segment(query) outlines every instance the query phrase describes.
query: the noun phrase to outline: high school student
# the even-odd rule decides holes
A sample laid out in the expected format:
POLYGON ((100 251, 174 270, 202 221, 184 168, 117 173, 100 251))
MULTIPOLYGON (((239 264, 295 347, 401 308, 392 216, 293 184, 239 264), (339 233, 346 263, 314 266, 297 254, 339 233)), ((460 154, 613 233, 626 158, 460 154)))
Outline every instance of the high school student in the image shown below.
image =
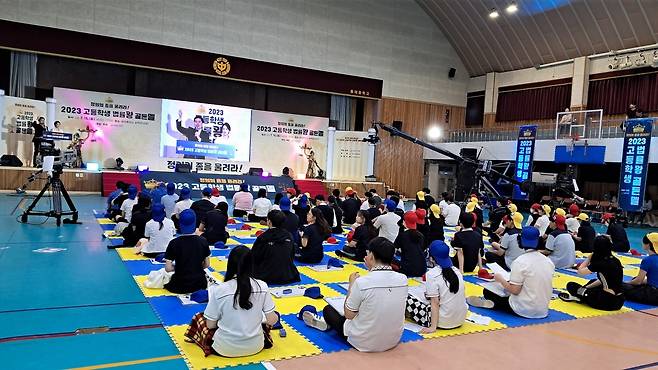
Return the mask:
POLYGON ((546 240, 545 249, 541 251, 550 258, 554 264, 556 268, 568 268, 573 266, 575 262, 575 243, 571 235, 567 232, 565 223, 566 219, 563 215, 556 214, 553 221, 551 223, 550 227, 554 229, 549 235, 546 240))
POLYGON ((481 234, 471 228, 475 219, 471 213, 463 213, 460 217, 460 231, 456 232, 451 243, 452 247, 457 250, 457 254, 453 257, 453 264, 459 266, 460 273, 469 272, 473 272, 477 266, 482 267, 481 251, 483 251, 484 246, 481 234))
POLYGON ((435 204, 430 206, 428 219, 429 223, 428 238, 428 243, 431 243, 436 240, 445 240, 443 228, 445 224, 444 221, 445 221, 441 213, 441 209, 439 205, 435 204))
POLYGON ((300 245, 299 224, 299 219, 297 215, 291 211, 291 200, 287 197, 283 197, 279 204, 280 209, 284 214, 286 216, 286 220, 283 227, 285 229, 291 234, 296 248, 300 245))
POLYGON ((333 211, 334 217, 334 221, 332 227, 332 233, 337 234, 342 234, 343 230, 342 225, 343 213, 342 209, 338 206, 337 201, 335 196, 331 195, 328 198, 328 205, 333 211))
POLYGON ((390 199, 385 201, 386 212, 380 216, 376 217, 373 223, 374 227, 379 230, 379 236, 387 239, 392 242, 395 242, 400 230, 398 223, 402 218, 395 213, 397 206, 394 201, 390 199))
POLYGON ((228 222, 228 204, 225 202, 220 202, 215 208, 207 213, 205 218, 201 223, 199 227, 199 231, 204 238, 208 241, 209 245, 213 245, 218 242, 226 242, 228 238, 228 233, 226 229, 228 222))
POLYGON ((196 217, 197 227, 204 221, 207 213, 215 208, 215 204, 211 201, 212 191, 211 187, 207 187, 202 190, 202 198, 192 203, 190 207, 195 213, 196 217))
POLYGON ((307 221, 307 218, 310 211, 310 207, 307 195, 303 194, 298 198, 297 204, 293 204, 293 209, 299 220, 298 229, 302 230, 307 221))
POLYGON ((356 192, 350 189, 346 191, 347 198, 343 202, 342 206, 344 219, 343 222, 350 225, 354 223, 356 218, 357 213, 360 207, 360 202, 356 198, 356 192))
POLYGON ((172 218, 174 211, 176 203, 179 199, 179 195, 175 193, 175 183, 167 183, 166 194, 161 198, 161 202, 165 208, 166 218, 172 218))
POLYGON ((212 347, 217 354, 224 357, 237 357, 253 355, 261 351, 264 347, 263 321, 266 325, 272 326, 279 320, 274 304, 266 283, 253 277, 252 253, 246 246, 237 246, 229 253, 227 269, 224 282, 216 285, 212 285, 208 290, 209 296, 208 304, 204 312, 208 329, 218 329, 214 332, 212 347))
POLYGON ((307 220, 308 224, 304 229, 299 247, 295 253, 295 259, 301 262, 308 263, 319 263, 324 257, 322 244, 331 234, 331 230, 321 211, 317 207, 312 209, 307 215, 307 220))
POLYGON ((445 209, 441 209, 445 219, 445 224, 452 227, 457 226, 461 212, 460 206, 453 202, 453 198, 450 194, 445 198, 446 204, 445 209))
POLYGON ((121 222, 121 221, 125 222, 130 223, 132 215, 132 211, 133 207, 137 202, 137 198, 138 190, 134 185, 130 185, 127 190, 128 197, 122 203, 120 207, 121 216, 117 218, 117 222, 121 222))
POLYGON ((233 212, 233 217, 240 218, 248 215, 252 211, 253 205, 253 195, 249 191, 248 184, 244 183, 240 185, 240 191, 236 192, 232 198, 232 202, 234 207, 233 212))
POLYGON ((253 201, 253 213, 249 214, 248 219, 252 222, 264 222, 267 220, 267 216, 272 207, 272 203, 267 197, 267 190, 263 188, 260 188, 257 194, 257 199, 253 201))
POLYGON ((584 213, 580 213, 576 218, 579 223, 578 229, 576 233, 572 233, 572 236, 575 242, 575 249, 582 252, 587 253, 592 252, 594 240, 596 236, 596 232, 592 226, 588 215, 584 213))
POLYGON ((615 215, 611 213, 605 213, 602 217, 602 223, 608 227, 606 233, 608 235, 611 237, 613 245, 613 251, 620 252, 628 252, 630 249, 630 244, 628 239, 627 234, 624 228, 621 224, 617 222, 615 215))
POLYGON ((193 202, 190 198, 191 190, 187 187, 183 187, 180 192, 179 200, 175 203, 174 210, 172 217, 172 219, 176 222, 183 211, 190 208, 193 202))
POLYGON ((294 257, 295 247, 292 236, 284 227, 286 220, 286 215, 281 211, 273 210, 268 213, 267 220, 268 229, 256 239, 252 248, 254 271, 253 277, 262 280, 269 284, 288 284, 300 281, 300 275, 293 261, 294 257))
POLYGON ((452 261, 449 256, 450 249, 444 241, 436 240, 429 247, 429 254, 436 265, 426 272, 424 297, 416 297, 411 294, 408 295, 406 306, 406 316, 423 327, 421 333, 429 334, 439 329, 452 329, 461 326, 465 321, 468 309, 465 296, 465 286, 462 275, 457 268, 453 266, 452 261))
POLYGON ((135 253, 143 255, 150 258, 153 258, 160 254, 165 252, 170 241, 174 238, 176 231, 173 221, 170 219, 166 218, 165 207, 161 204, 152 205, 151 214, 152 219, 145 224, 144 238, 140 239, 135 248, 135 253))
POLYGON ((360 224, 355 228, 351 240, 340 250, 336 251, 336 254, 342 257, 346 257, 358 261, 363 261, 366 254, 367 246, 371 240, 377 237, 377 230, 372 223, 372 221, 370 213, 366 211, 359 211, 357 214, 356 223, 360 224))
POLYGON ((400 250, 400 261, 393 261, 393 268, 404 274, 408 277, 419 277, 425 274, 427 267, 425 255, 425 245, 423 235, 417 231, 417 216, 415 211, 409 211, 404 214, 404 231, 399 234, 395 242, 396 249, 400 250))
POLYGON ((649 254, 642 259, 638 273, 630 282, 624 283, 622 287, 627 300, 651 305, 658 306, 658 232, 647 233, 643 238, 642 243, 643 250, 649 254))
POLYGON ((369 243, 365 263, 370 272, 364 276, 354 273, 350 274, 348 291, 344 306, 344 316, 328 304, 323 310, 323 318, 306 311, 303 315, 304 322, 308 325, 323 331, 333 328, 342 337, 357 350, 363 352, 383 352, 396 346, 400 341, 404 328, 406 298, 408 293, 408 285, 406 276, 393 271, 390 266, 394 253, 395 246, 388 240, 379 236, 369 243))
POLYGON ((519 247, 518 236, 521 232, 522 227, 523 217, 519 211, 509 216, 506 216, 502 219, 505 226, 505 231, 500 241, 501 242, 491 242, 492 251, 484 253, 487 263, 497 263, 505 269, 509 270, 509 267, 517 257, 523 254, 523 250, 519 247))

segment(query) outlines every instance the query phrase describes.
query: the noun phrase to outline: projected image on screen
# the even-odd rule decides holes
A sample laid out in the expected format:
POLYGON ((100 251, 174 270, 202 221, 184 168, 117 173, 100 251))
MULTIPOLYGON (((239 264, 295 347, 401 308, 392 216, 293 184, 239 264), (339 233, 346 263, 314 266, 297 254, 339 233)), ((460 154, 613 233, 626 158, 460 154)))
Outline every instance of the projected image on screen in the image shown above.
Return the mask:
POLYGON ((173 158, 213 159, 222 159, 235 161, 248 162, 250 154, 251 110, 247 109, 192 102, 162 99, 162 109, 161 148, 160 153, 162 157, 173 158))

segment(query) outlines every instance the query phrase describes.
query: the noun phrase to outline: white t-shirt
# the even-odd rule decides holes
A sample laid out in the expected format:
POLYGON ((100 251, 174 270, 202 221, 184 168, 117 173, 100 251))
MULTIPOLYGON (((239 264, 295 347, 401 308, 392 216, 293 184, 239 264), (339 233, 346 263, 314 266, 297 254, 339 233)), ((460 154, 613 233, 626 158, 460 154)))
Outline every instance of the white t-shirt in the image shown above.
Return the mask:
POLYGON ((178 201, 175 205, 174 210, 174 214, 179 215, 183 211, 187 209, 190 209, 193 202, 192 200, 188 198, 188 199, 178 201))
POLYGON ((405 209, 404 202, 401 198, 397 205, 397 208, 402 210, 404 211, 405 209))
POLYGON ((438 327, 442 329, 451 329, 461 326, 464 322, 467 314, 468 308, 465 295, 465 287, 462 275, 457 268, 453 266, 452 269, 457 275, 459 282, 459 287, 457 293, 450 292, 448 284, 442 275, 442 268, 437 266, 427 271, 425 287, 426 289, 425 296, 428 298, 439 297, 439 316, 438 327))
POLYGON ((363 201, 360 207, 360 210, 368 210, 370 207, 368 201, 369 200, 364 200, 366 201, 363 201))
POLYGON ((551 261, 552 261, 556 268, 567 268, 573 266, 575 263, 575 242, 570 234, 565 232, 554 237, 553 233, 547 237, 545 249, 551 251, 549 257, 551 261))
POLYGON ((566 226, 568 231, 577 233, 578 230, 580 226, 579 220, 573 217, 571 217, 566 219, 566 226))
POLYGON ((173 193, 175 194, 169 195, 165 195, 161 198, 161 202, 163 205, 165 209, 166 217, 170 219, 174 212, 175 205, 179 198, 178 194, 173 193))
POLYGON ((345 304, 350 311, 359 312, 354 319, 345 321, 344 332, 349 343, 358 350, 362 352, 378 352, 385 351, 394 347, 398 344, 404 329, 406 300, 408 292, 408 283, 405 275, 389 270, 376 270, 355 280, 345 304))
POLYGON ((461 209, 458 205, 454 203, 450 203, 450 204, 446 206, 445 210, 441 210, 444 212, 445 220, 445 224, 448 226, 457 226, 459 221, 459 217, 461 213, 461 209))
POLYGON ((137 198, 133 199, 127 198, 122 203, 120 209, 121 210, 123 214, 125 219, 130 223, 132 215, 132 211, 133 207, 137 202, 137 198))
POLYGON ((272 204, 269 199, 265 198, 258 198, 253 201, 253 207, 254 215, 258 217, 267 217, 268 212, 272 209, 272 204))
POLYGON ((539 230, 541 236, 545 234, 547 229, 550 225, 550 221, 548 217, 549 216, 543 215, 537 219, 534 226, 539 230))
POLYGON ((399 231, 398 221, 399 221, 401 217, 392 212, 388 212, 375 218, 373 223, 374 227, 380 230, 378 236, 383 237, 387 239, 392 242, 394 242, 398 235, 399 231))
POLYGON ((441 200, 439 203, 439 208, 441 209, 441 213, 445 215, 445 211, 448 205, 447 201, 445 200, 441 200))
POLYGON ((261 351, 264 345, 264 336, 261 325, 265 314, 273 312, 275 307, 266 283, 256 279, 251 279, 252 292, 250 300, 253 306, 248 310, 244 310, 238 305, 234 306, 234 297, 237 287, 237 281, 233 279, 209 287, 209 301, 204 313, 204 317, 210 320, 217 320, 218 328, 213 337, 213 348, 221 355, 227 357, 237 357, 253 355, 261 351))
POLYGON ((227 200, 224 196, 220 195, 221 196, 212 196, 210 199, 211 202, 216 206, 221 202, 227 203, 228 204, 227 200))
POLYGON ((144 236, 150 240, 143 246, 141 251, 144 253, 164 253, 166 250, 169 243, 174 237, 176 233, 175 225, 171 219, 165 218, 163 221, 163 226, 160 230, 160 225, 157 221, 151 220, 146 223, 144 236))
POLYGON ((509 303, 514 312, 518 315, 527 318, 545 318, 548 314, 548 309, 553 290, 552 285, 552 279, 555 267, 552 261, 547 257, 537 251, 528 251, 520 256, 512 263, 510 277, 510 283, 514 285, 522 285, 522 289, 518 295, 510 295, 509 299, 509 303))
POLYGON ((519 233, 510 234, 505 232, 501 238, 500 242, 501 246, 505 251, 504 257, 505 259, 505 263, 509 268, 514 260, 521 255, 525 253, 525 251, 519 247, 518 240, 519 233))

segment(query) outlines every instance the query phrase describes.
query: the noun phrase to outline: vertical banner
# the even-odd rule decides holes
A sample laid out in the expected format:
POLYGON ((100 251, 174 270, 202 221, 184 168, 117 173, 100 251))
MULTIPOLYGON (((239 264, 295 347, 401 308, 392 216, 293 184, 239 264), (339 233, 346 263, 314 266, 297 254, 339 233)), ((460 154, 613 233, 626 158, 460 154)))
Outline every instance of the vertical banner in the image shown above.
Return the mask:
POLYGON ((0 96, 0 103, 1 127, 0 154, 6 154, 15 155, 22 161, 24 166, 31 166, 33 147, 32 141, 33 135, 32 123, 42 116, 46 117, 46 103, 42 101, 8 96, 0 96))
POLYGON ((300 175, 307 178, 324 178, 326 171, 327 136, 329 119, 328 118, 253 110, 252 115, 252 127, 251 164, 255 167, 261 167, 266 171, 276 175, 281 174, 282 167, 289 167, 294 171, 296 179, 300 175))
MULTIPOLYGON (((537 126, 535 125, 520 126, 517 143, 515 172, 514 176, 516 180, 522 182, 529 179, 530 174, 532 170, 532 166, 534 155, 534 150, 537 126)), ((518 185, 514 185, 512 198, 518 200, 528 200, 528 194, 521 191, 520 187, 518 185)))
POLYGON ((368 132, 356 131, 336 131, 334 138, 333 176, 332 180, 363 181, 367 174, 368 147, 368 143, 362 140, 368 137, 368 132))
POLYGON ((649 158, 653 118, 646 118, 642 119, 634 119, 626 121, 626 130, 624 138, 620 179, 619 195, 618 199, 620 208, 626 211, 641 211, 643 205, 647 174, 649 165, 649 158))

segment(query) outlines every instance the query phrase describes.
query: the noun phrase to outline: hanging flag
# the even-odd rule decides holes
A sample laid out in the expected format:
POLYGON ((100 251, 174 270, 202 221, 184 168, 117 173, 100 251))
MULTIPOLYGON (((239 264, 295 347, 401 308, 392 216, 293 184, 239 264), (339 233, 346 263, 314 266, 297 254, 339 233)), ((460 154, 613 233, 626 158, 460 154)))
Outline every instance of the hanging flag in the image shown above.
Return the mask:
MULTIPOLYGON (((532 170, 532 164, 534 156, 534 151, 537 126, 535 125, 520 126, 517 144, 516 159, 516 164, 514 176, 516 180, 522 182, 530 179, 530 175, 532 170)), ((522 191, 518 185, 514 185, 514 188, 512 198, 518 200, 528 200, 528 194, 522 191)))
POLYGON ((649 158, 651 139, 651 135, 654 118, 642 118, 640 119, 632 119, 626 121, 626 129, 624 140, 619 187, 619 195, 618 199, 620 208, 626 211, 641 211, 643 205, 647 174, 649 165, 649 158))

